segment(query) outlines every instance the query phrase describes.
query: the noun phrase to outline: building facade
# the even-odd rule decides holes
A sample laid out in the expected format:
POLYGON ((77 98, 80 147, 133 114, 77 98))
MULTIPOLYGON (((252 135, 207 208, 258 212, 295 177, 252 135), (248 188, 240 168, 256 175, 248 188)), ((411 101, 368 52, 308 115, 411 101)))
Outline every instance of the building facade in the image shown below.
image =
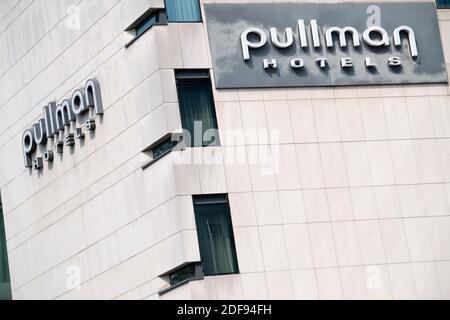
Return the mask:
POLYGON ((8 0, 0 2, 0 184, 3 224, 0 218, 0 295, 18 299, 450 299, 450 89, 447 76, 450 69, 450 3, 440 1, 392 1, 238 0, 8 0))

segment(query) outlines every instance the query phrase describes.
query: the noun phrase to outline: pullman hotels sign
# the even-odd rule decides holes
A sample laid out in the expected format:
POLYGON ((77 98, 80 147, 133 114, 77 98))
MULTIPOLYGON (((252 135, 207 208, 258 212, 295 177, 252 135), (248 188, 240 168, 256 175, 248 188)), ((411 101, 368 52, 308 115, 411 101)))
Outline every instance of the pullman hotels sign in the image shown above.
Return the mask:
POLYGON ((381 3, 368 5, 363 3, 318 4, 205 4, 207 27, 217 88, 269 87, 317 86, 423 83, 447 83, 447 76, 434 3, 381 3), (370 8, 376 8, 375 13, 370 8))
POLYGON ((75 139, 84 139, 85 135, 84 131, 91 131, 95 130, 95 115, 99 115, 103 114, 102 102, 99 84, 96 79, 91 79, 86 82, 85 86, 74 91, 71 97, 64 100, 57 105, 53 101, 43 107, 43 117, 29 128, 24 131, 22 137, 22 145, 25 167, 32 168, 38 170, 43 167, 43 161, 52 162, 54 158, 54 153, 63 153, 63 146, 73 146, 75 143, 75 139), (82 127, 77 127, 71 132, 70 128, 71 124, 83 119, 84 121, 82 127), (53 138, 53 144, 49 150, 43 150, 47 145, 47 139, 53 138), (32 155, 37 152, 38 148, 42 151, 41 155, 36 154, 33 160, 32 155), (94 117, 88 114, 92 108, 94 117))

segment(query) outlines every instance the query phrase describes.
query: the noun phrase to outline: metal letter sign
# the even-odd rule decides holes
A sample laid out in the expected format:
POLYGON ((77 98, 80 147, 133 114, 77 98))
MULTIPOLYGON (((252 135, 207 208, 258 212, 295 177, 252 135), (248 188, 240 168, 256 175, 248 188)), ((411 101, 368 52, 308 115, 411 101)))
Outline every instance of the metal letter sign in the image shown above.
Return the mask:
POLYGON ((208 34, 217 88, 269 87, 323 86, 419 83, 447 83, 447 76, 434 3, 383 3, 375 4, 379 9, 381 18, 374 22, 382 25, 374 25, 368 15, 372 13, 364 3, 314 4, 205 4, 208 34))
POLYGON ((64 145, 68 147, 75 145, 75 139, 84 139, 85 135, 82 128, 75 128, 71 133, 71 123, 75 127, 77 121, 85 120, 84 126, 87 131, 91 131, 95 129, 95 116, 103 114, 103 109, 99 84, 96 79, 91 79, 86 82, 84 87, 74 91, 72 96, 57 105, 53 102, 43 107, 43 117, 29 129, 25 130, 22 137, 22 145, 25 167, 32 168, 39 170, 43 168, 43 159, 47 162, 52 162, 54 159, 54 153, 62 154, 64 145), (36 155, 33 160, 33 154, 40 152, 44 157, 36 155), (51 139, 53 143, 48 144, 47 139, 51 139), (46 149, 49 144, 52 149, 46 149))

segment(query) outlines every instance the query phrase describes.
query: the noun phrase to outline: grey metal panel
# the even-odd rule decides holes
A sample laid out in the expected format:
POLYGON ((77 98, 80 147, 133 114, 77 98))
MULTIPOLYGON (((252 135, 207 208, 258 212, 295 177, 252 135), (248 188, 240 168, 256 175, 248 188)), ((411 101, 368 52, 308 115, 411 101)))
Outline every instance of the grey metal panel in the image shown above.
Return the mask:
POLYGON ((376 3, 381 10, 381 26, 386 30, 389 36, 390 45, 386 47, 372 47, 361 41, 361 46, 355 47, 347 35, 348 47, 340 48, 338 39, 334 36, 334 47, 328 49, 325 45, 325 30, 333 26, 342 27, 351 26, 357 29, 361 38, 363 32, 367 27, 367 7, 371 4, 357 3, 325 4, 205 4, 207 27, 217 89, 218 88, 267 87, 362 85, 377 84, 427 83, 447 83, 447 75, 434 3, 376 3), (263 29, 269 41, 262 47, 257 49, 250 49, 251 58, 244 62, 240 38, 242 32, 251 26, 263 29), (411 58, 408 41, 403 39, 402 46, 393 46, 393 30, 400 25, 411 26, 415 33, 419 53, 416 59, 411 58), (270 41, 270 27, 277 27, 280 39, 284 40, 284 28, 291 27, 294 33, 294 44, 288 48, 276 48, 270 41), (316 19, 319 26, 321 42, 320 48, 313 48, 308 25, 311 19, 316 19), (307 26, 308 46, 303 49, 300 45, 297 20, 302 18, 307 26), (265 58, 277 60, 278 69, 265 71, 262 63, 265 58), (399 56, 403 66, 395 68, 388 66, 387 59, 392 56, 399 56), (291 58, 303 58, 304 68, 295 70, 290 67, 291 58), (354 67, 344 70, 340 65, 340 58, 352 57, 354 67), (318 67, 316 61, 317 57, 327 57, 330 66, 324 70, 318 67), (377 65, 376 69, 365 68, 365 57, 370 57, 377 65))

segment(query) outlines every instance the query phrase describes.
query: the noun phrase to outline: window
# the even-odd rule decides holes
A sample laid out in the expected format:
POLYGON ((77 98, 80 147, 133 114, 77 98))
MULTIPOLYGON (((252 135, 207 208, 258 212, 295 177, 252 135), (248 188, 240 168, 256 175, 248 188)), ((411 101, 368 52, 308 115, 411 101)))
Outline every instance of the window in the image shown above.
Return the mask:
POLYGON ((238 268, 232 224, 228 200, 227 195, 218 194, 220 195, 205 195, 193 196, 194 208, 198 239, 203 271, 205 276, 238 273, 238 268))
POLYGON ((436 4, 437 8, 445 8, 450 9, 450 0, 436 0, 436 4))
POLYGON ((167 25, 168 22, 201 22, 201 9, 199 0, 165 0, 165 9, 159 9, 151 8, 129 26, 126 31, 134 32, 135 36, 132 40, 125 44, 126 48, 136 41, 139 37, 154 25, 167 25))
POLYGON ((176 79, 181 119, 183 129, 190 135, 183 137, 184 143, 186 147, 202 147, 220 144, 219 139, 217 122, 213 97, 211 83, 208 70, 193 71, 185 70, 178 70, 176 73, 176 79))
POLYGON ((157 11, 152 13, 136 25, 135 29, 136 37, 140 36, 143 33, 154 25, 157 25, 166 24, 166 19, 165 14, 163 10, 159 10, 157 11))
POLYGON ((152 144, 144 149, 142 152, 146 155, 148 160, 144 161, 141 165, 141 168, 144 169, 151 165, 168 154, 173 150, 183 150, 184 144, 180 143, 183 139, 182 135, 177 133, 168 133, 152 144))
POLYGON ((168 20, 170 22, 201 22, 201 12, 199 0, 166 0, 165 4, 168 20))
POLYGON ((173 272, 169 275, 170 284, 172 287, 183 283, 192 280, 204 278, 203 277, 202 267, 200 263, 191 263, 173 272))
POLYGON ((0 194, 0 300, 10 300, 11 298, 10 278, 9 271, 7 252, 5 231, 3 214, 2 207, 1 198, 0 194))
POLYGON ((161 158, 165 155, 171 152, 178 143, 178 141, 175 141, 170 138, 155 146, 152 150, 152 154, 154 162, 155 161, 161 158))

